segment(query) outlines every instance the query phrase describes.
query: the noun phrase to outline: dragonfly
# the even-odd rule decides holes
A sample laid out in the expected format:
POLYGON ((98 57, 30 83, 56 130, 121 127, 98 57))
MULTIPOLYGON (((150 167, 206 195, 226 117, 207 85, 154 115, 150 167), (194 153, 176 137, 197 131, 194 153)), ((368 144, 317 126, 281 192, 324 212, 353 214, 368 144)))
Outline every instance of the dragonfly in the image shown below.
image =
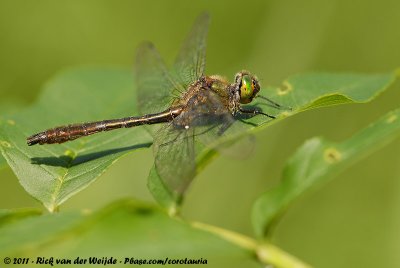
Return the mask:
POLYGON ((246 108, 244 104, 249 104, 256 98, 260 98, 266 101, 267 105, 279 109, 286 108, 264 96, 259 95, 260 87, 259 81, 256 76, 247 71, 240 71, 235 75, 233 83, 218 75, 204 76, 206 48, 206 40, 210 18, 209 13, 203 13, 196 19, 191 31, 185 40, 170 71, 151 42, 144 42, 138 48, 136 56, 134 72, 138 95, 138 107, 143 116, 131 116, 123 118, 84 123, 64 125, 46 130, 33 135, 27 138, 27 145, 37 145, 62 143, 101 132, 144 125, 162 125, 150 131, 153 135, 154 141, 155 166, 158 174, 167 188, 172 194, 180 195, 186 190, 196 173, 196 140, 198 139, 205 144, 209 144, 223 135, 225 130, 233 124, 240 113, 252 116, 261 115, 274 119, 275 117, 255 108, 246 108))

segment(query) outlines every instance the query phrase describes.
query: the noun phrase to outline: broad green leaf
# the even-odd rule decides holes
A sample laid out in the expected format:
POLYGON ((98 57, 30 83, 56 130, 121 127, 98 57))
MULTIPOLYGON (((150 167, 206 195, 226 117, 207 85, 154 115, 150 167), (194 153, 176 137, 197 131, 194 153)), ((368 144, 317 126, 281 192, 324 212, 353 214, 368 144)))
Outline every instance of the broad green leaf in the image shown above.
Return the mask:
POLYGON ((132 76, 129 70, 113 68, 81 68, 62 73, 47 83, 40 98, 34 105, 19 113, 0 121, 0 150, 26 191, 45 205, 48 210, 53 211, 69 197, 85 188, 106 170, 113 163, 120 157, 130 151, 151 146, 152 139, 143 128, 124 129, 100 134, 59 145, 27 146, 26 140, 28 136, 52 127, 66 124, 93 121, 123 117, 136 114, 136 102, 132 76))
MULTIPOLYGON (((5 117, 9 117, 12 113, 18 112, 17 111, 22 109, 22 105, 20 102, 13 100, 9 100, 11 101, 1 102, 0 105, 0 119, 5 117)), ((7 166, 6 160, 4 158, 0 153, 0 169, 1 169, 7 166)))
POLYGON ((82 218, 81 213, 73 212, 68 212, 66 213, 61 213, 47 214, 40 216, 36 216, 26 217, 25 219, 21 219, 11 224, 0 226, 0 251, 1 257, 14 256, 18 254, 22 257, 29 254, 27 253, 34 248, 39 249, 41 245, 55 241, 62 233, 67 231, 81 222, 82 218))
POLYGON ((125 258, 133 258, 137 260, 150 259, 181 259, 206 260, 209 267, 258 267, 256 255, 261 262, 274 264, 275 267, 292 267, 296 264, 300 267, 307 267, 291 256, 272 245, 266 244, 258 245, 256 241, 250 238, 215 227, 197 223, 188 223, 181 220, 172 218, 153 206, 130 200, 124 200, 115 203, 94 213, 87 213, 63 212, 22 219, 12 224, 0 226, 0 256, 2 260, 7 256, 28 258, 35 261, 38 256, 42 257, 67 258, 73 261, 78 257, 84 259, 91 257, 112 257, 117 259, 116 267, 125 267, 125 258))
MULTIPOLYGON (((313 73, 296 75, 289 78, 283 82, 281 87, 268 87, 260 91, 260 95, 265 96, 284 106, 293 108, 290 110, 279 110, 266 106, 264 101, 257 99, 254 105, 262 108, 264 112, 278 117, 273 120, 264 116, 255 116, 251 118, 243 118, 225 131, 223 137, 215 141, 214 148, 225 144, 230 144, 237 141, 240 136, 260 130, 285 118, 310 109, 349 103, 362 103, 370 101, 389 86, 396 78, 397 74, 394 72, 385 74, 343 74, 313 73)), ((154 167, 149 173, 149 188, 157 201, 162 205, 167 207, 170 212, 180 210, 178 208, 184 197, 172 195, 166 187, 154 167)), ((216 155, 216 151, 210 147, 203 147, 197 159, 197 173, 216 155)))
POLYGON ((157 172, 155 165, 153 165, 149 173, 148 180, 148 185, 147 185, 149 190, 159 204, 167 209, 169 215, 173 216, 179 214, 178 210, 181 201, 176 199, 176 197, 172 195, 157 172))
MULTIPOLYGON (((130 71, 123 69, 108 68, 98 69, 83 68, 63 73, 47 83, 40 99, 30 108, 0 121, 0 150, 22 185, 30 194, 42 202, 51 212, 70 197, 83 189, 97 178, 104 170, 125 153, 136 149, 150 146, 152 139, 144 129, 140 127, 98 134, 61 145, 27 146, 25 140, 27 136, 48 128, 65 124, 137 115, 135 98, 136 94, 130 71)), ((268 87, 260 93, 283 105, 293 107, 292 111, 275 110, 259 102, 255 103, 265 111, 278 117, 275 121, 262 116, 244 118, 236 123, 240 128, 230 127, 222 138, 215 145, 236 141, 238 136, 261 129, 286 117, 311 108, 351 102, 365 102, 370 100, 389 85, 395 78, 395 74, 368 75, 354 74, 307 74, 291 77, 279 88, 268 87)), ((154 195, 164 193, 160 196, 155 196, 156 200, 164 199, 166 204, 177 204, 183 197, 169 196, 168 192, 162 184, 155 182, 151 189, 154 195)), ((198 156, 198 172, 216 153, 207 146, 198 156)))
POLYGON ((370 154, 400 135, 400 108, 387 114, 377 121, 348 139, 342 142, 332 142, 318 137, 310 139, 301 146, 289 160, 283 172, 281 183, 275 188, 267 192, 258 198, 253 207, 252 218, 254 228, 257 235, 261 237, 267 235, 273 225, 290 204, 306 191, 315 186, 324 183, 334 175, 342 171, 355 162, 370 154))
POLYGON ((4 169, 7 165, 7 163, 5 159, 1 154, 0 156, 0 171, 3 167, 4 169))
POLYGON ((209 266, 218 267, 216 263, 231 262, 252 263, 253 255, 249 251, 236 246, 209 233, 196 229, 181 221, 172 219, 160 211, 150 206, 129 201, 124 201, 110 206, 89 216, 67 213, 61 213, 28 219, 0 229, 0 252, 6 256, 22 257, 51 256, 58 258, 82 258, 110 256, 118 259, 117 267, 124 266, 119 261, 125 262, 125 258, 146 259, 196 259, 207 259, 209 266))
POLYGON ((280 116, 275 120, 271 120, 265 117, 259 116, 254 117, 246 121, 248 123, 253 123, 255 129, 263 124, 264 126, 278 121, 286 116, 294 115, 299 112, 317 108, 349 103, 362 103, 369 102, 390 86, 395 80, 398 75, 397 71, 389 73, 381 74, 353 74, 341 73, 337 74, 333 73, 309 73, 294 75, 285 80, 280 87, 268 87, 261 91, 260 95, 266 96, 280 104, 291 107, 293 111, 277 110, 266 106, 262 100, 257 100, 255 104, 271 115, 275 115, 280 116))
MULTIPOLYGON (((167 209, 169 215, 178 215, 180 212, 180 207, 183 201, 184 196, 177 196, 172 194, 164 183, 162 179, 159 175, 156 169, 155 165, 153 165, 149 173, 148 180, 148 188, 157 202, 162 206, 167 209)), ((202 169, 206 166, 208 162, 212 160, 217 154, 215 150, 209 149, 203 147, 202 153, 204 154, 199 155, 196 161, 197 165, 197 173, 201 172, 202 169)), ((196 144, 201 145, 202 144, 196 144)))
POLYGON ((4 225, 12 223, 25 218, 40 215, 42 214, 41 210, 33 208, 23 208, 21 209, 17 209, 13 210, 9 209, 1 209, 0 212, 0 226, 4 226, 4 225))

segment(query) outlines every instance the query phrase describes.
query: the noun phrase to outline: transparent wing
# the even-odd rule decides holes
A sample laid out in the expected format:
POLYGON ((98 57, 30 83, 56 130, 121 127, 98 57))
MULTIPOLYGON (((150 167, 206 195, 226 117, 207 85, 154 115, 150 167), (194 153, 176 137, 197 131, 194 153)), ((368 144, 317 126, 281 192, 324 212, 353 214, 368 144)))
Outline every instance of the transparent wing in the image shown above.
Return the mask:
POLYGON ((186 39, 178 55, 171 75, 159 54, 152 43, 146 42, 139 46, 137 52, 134 70, 138 93, 138 102, 139 110, 142 114, 159 112, 162 109, 169 107, 175 98, 179 98, 191 83, 195 81, 203 74, 205 62, 206 38, 209 21, 209 15, 204 13, 197 18, 189 35, 186 39))
POLYGON ((176 195, 180 197, 185 191, 192 181, 196 174, 196 163, 198 142, 204 145, 210 144, 223 134, 224 130, 230 126, 234 121, 234 119, 216 94, 209 90, 201 90, 190 99, 182 113, 178 116, 170 123, 159 130, 155 136, 154 148, 155 152, 155 163, 157 171, 168 190, 176 195))
POLYGON ((194 139, 193 130, 180 129, 175 127, 172 122, 171 123, 163 127, 158 131, 154 141, 155 161, 156 170, 167 189, 177 197, 181 197, 195 176, 196 171, 196 167, 194 145, 194 139))
POLYGON ((227 108, 228 103, 226 98, 223 98, 211 90, 201 90, 188 101, 188 109, 180 116, 179 120, 190 127, 194 128, 194 134, 201 143, 206 146, 212 146, 235 122, 234 118, 227 108))
POLYGON ((179 97, 173 94, 176 90, 182 92, 184 89, 181 84, 176 81, 169 73, 162 59, 152 43, 148 42, 144 42, 138 47, 136 57, 134 68, 135 80, 137 86, 138 98, 138 106, 140 114, 154 113, 162 111, 168 108, 171 104, 174 98, 179 97))
POLYGON ((193 25, 191 31, 183 43, 175 62, 173 69, 176 76, 183 85, 187 86, 198 79, 204 73, 206 52, 206 41, 208 30, 209 25, 210 17, 208 13, 202 13, 196 20, 193 25))

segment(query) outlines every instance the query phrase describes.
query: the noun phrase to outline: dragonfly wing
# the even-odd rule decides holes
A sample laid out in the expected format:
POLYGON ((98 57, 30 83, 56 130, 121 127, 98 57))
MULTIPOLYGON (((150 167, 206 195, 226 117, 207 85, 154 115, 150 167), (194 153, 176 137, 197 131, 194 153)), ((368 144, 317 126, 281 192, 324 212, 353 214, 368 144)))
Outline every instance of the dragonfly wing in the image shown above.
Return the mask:
POLYGON ((136 58, 134 71, 138 93, 138 99, 139 111, 144 114, 149 113, 154 113, 167 108, 171 105, 174 99, 179 98, 189 85, 198 79, 204 72, 205 61, 206 39, 209 21, 209 15, 204 13, 197 18, 194 24, 191 32, 184 42, 175 62, 173 69, 172 74, 168 71, 164 62, 152 43, 148 42, 143 43, 138 47, 136 58))
POLYGON ((234 117, 229 111, 227 107, 228 103, 226 98, 221 98, 221 96, 210 90, 201 90, 188 101, 188 109, 178 119, 184 122, 189 122, 188 124, 190 128, 194 128, 195 135, 202 144, 208 146, 212 146, 225 132, 228 129, 235 123, 234 117))
MULTIPOLYGON (((192 129, 195 137, 195 141, 199 141, 202 145, 202 149, 206 148, 216 150, 225 155, 233 157, 237 159, 243 159, 250 155, 254 148, 254 138, 245 132, 250 128, 239 120, 235 119, 227 107, 227 98, 219 95, 213 91, 209 90, 201 90, 189 100, 187 109, 176 119, 182 125, 187 126, 192 129)), ((202 160, 197 158, 197 161, 202 160)))
POLYGON ((183 87, 170 75, 161 57, 151 42, 145 42, 138 46, 134 68, 135 78, 137 87, 139 112, 142 114, 154 113, 162 111, 168 108, 176 96, 171 93, 175 90, 183 91, 183 87))
POLYGON ((206 41, 208 30, 209 25, 210 17, 208 13, 203 13, 197 18, 192 27, 191 31, 185 40, 179 52, 173 67, 176 76, 182 84, 186 86, 186 87, 203 75, 205 66, 206 48, 206 41))
POLYGON ((154 148, 155 152, 155 164, 158 173, 168 190, 176 196, 181 197, 196 175, 196 171, 197 149, 216 141, 217 137, 223 134, 223 129, 228 127, 234 121, 233 117, 223 105, 216 94, 209 90, 201 90, 190 99, 180 115, 176 117, 173 121, 159 130, 155 136, 154 148), (201 147, 197 146, 198 140, 203 146, 201 147))
POLYGON ((155 137, 154 145, 155 157, 155 164, 157 172, 167 189, 175 196, 180 198, 188 187, 195 176, 196 171, 196 167, 194 147, 194 137, 192 129, 187 129, 177 128, 172 122, 160 128, 155 137))

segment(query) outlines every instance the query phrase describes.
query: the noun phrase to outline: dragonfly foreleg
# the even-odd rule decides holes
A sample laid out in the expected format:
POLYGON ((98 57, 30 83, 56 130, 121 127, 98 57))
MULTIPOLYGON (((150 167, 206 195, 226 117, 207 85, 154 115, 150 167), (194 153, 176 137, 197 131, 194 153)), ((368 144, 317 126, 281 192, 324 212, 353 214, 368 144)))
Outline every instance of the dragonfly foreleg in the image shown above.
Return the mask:
POLYGON ((239 110, 239 111, 244 114, 262 115, 266 116, 270 118, 275 119, 276 117, 265 113, 259 110, 255 109, 243 109, 241 106, 239 110))

